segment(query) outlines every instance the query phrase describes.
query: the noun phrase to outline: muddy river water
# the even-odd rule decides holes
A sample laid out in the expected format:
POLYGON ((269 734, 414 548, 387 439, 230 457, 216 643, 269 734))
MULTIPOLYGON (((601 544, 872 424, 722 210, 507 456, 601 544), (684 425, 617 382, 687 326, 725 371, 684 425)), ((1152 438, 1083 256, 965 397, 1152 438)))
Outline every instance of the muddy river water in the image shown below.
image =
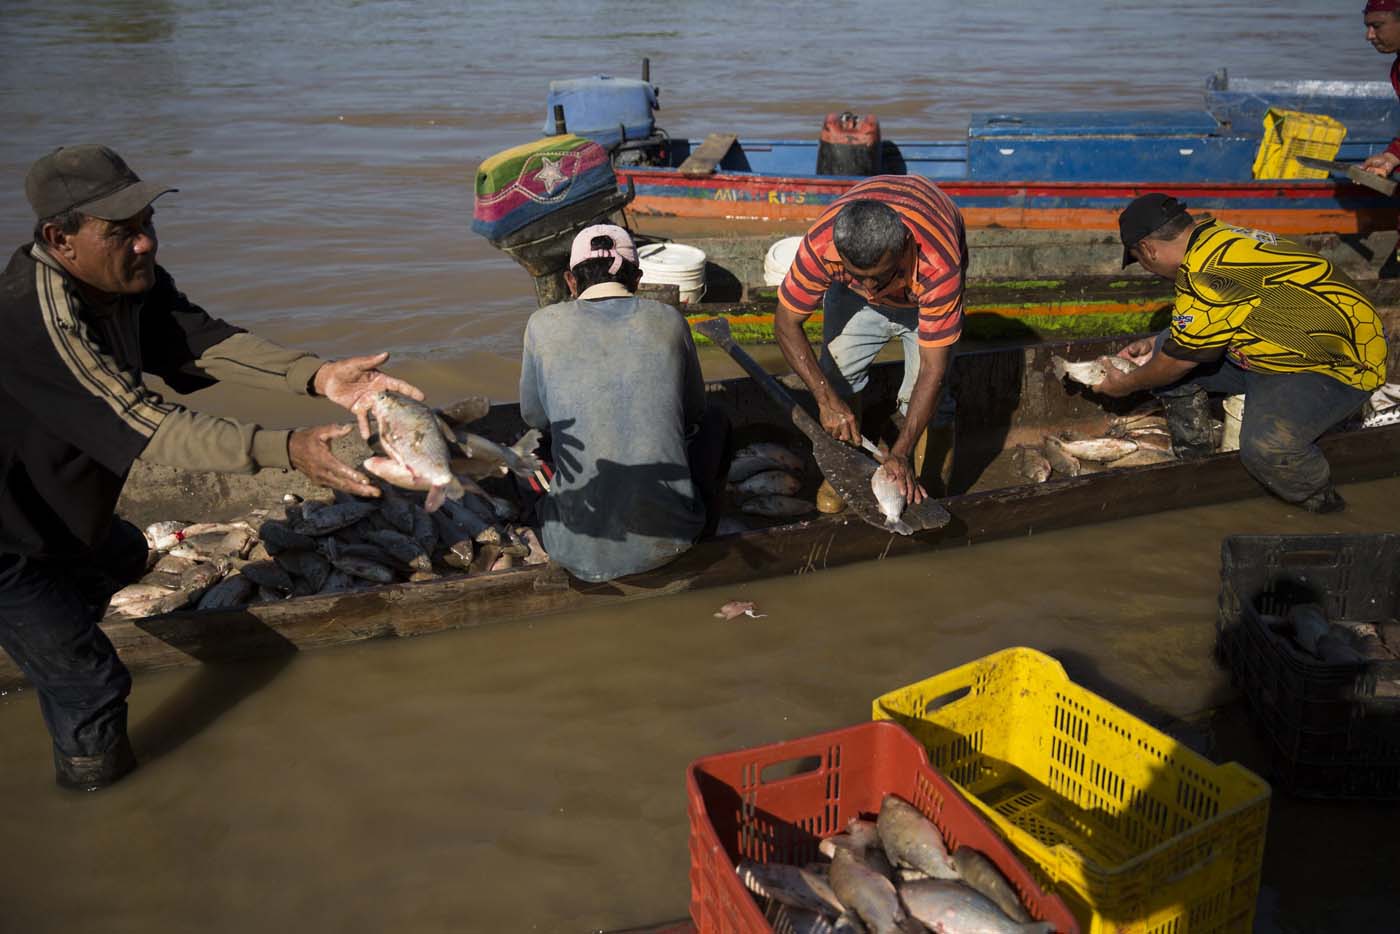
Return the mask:
MULTIPOLYGON (((694 757, 863 721, 874 696, 1010 644, 1054 653, 1074 677, 1217 758, 1263 765, 1257 738, 1212 655, 1221 537, 1244 533, 1393 530, 1400 479, 1346 487, 1349 512, 1319 519, 1262 498, 963 549, 396 643, 375 643, 264 662, 139 676, 132 700, 132 735, 145 767, 104 794, 76 798, 53 788, 44 731, 30 692, 0 697, 0 931, 582 931, 623 927, 684 915, 688 893, 683 769, 694 757), (722 622, 710 613, 731 597, 756 600, 768 618, 722 622)), ((662 126, 694 137, 718 129, 774 136, 814 136, 826 111, 850 105, 879 115, 889 137, 957 137, 972 110, 1194 107, 1206 75, 1222 66, 1243 77, 1384 79, 1388 64, 1363 43, 1358 10, 1318 0, 1065 2, 1031 12, 1013 5, 754 2, 722 10, 706 4, 514 2, 40 2, 9 0, 0 19, 0 229, 15 246, 30 235, 20 179, 32 159, 60 142, 109 141, 144 175, 182 188, 158 203, 162 261, 196 302, 269 338, 331 356, 391 349, 394 369, 442 399, 471 392, 514 398, 522 331, 534 299, 526 276, 469 231, 474 166, 484 157, 538 133, 549 78, 635 73, 645 54, 663 91, 662 126)), ((1278 797, 1273 806, 1258 929, 1290 932, 1400 930, 1392 873, 1400 854, 1400 813, 1390 807, 1313 805, 1278 797)), ((335 418, 323 404, 214 388, 194 400, 202 408, 285 426, 335 418)), ((706 358, 709 375, 733 375, 727 361, 706 358)))

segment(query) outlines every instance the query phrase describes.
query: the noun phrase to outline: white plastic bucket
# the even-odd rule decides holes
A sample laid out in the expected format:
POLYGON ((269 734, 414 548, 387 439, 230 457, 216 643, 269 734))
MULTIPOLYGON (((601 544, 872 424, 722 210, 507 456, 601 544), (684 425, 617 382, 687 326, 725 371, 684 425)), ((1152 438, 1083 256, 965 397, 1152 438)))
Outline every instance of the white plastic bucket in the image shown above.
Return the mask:
POLYGON ((802 236, 792 236, 778 241, 771 246, 765 255, 764 268, 764 279, 765 285, 773 287, 780 286, 795 258, 795 255, 802 240, 802 236))
POLYGON ((658 243, 641 247, 637 253, 642 273, 641 282, 652 284, 672 284, 678 286, 681 304, 697 302, 704 295, 706 255, 702 250, 688 245, 676 243, 658 243))
POLYGON ((1245 405, 1245 396, 1241 394, 1227 397, 1223 402, 1224 417, 1221 447, 1221 452, 1231 452, 1239 449, 1241 423, 1245 405))

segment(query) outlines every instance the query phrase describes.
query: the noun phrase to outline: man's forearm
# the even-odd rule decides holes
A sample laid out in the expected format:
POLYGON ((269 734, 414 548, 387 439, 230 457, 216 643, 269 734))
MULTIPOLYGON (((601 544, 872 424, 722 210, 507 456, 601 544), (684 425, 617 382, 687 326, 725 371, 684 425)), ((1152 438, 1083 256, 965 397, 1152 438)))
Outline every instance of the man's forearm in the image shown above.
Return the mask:
POLYGON ((951 348, 920 348, 920 369, 912 392, 903 426, 891 450, 892 456, 907 459, 933 416, 939 393, 945 379, 948 362, 951 356, 951 348))
POLYGON ((781 351, 787 363, 813 394, 819 405, 825 405, 838 396, 822 372, 816 356, 803 330, 800 317, 779 307, 775 315, 775 334, 781 351))
POLYGON ((1168 355, 1159 347, 1147 363, 1125 376, 1125 382, 1128 392, 1144 391, 1168 385, 1178 380, 1198 364, 1192 361, 1178 359, 1168 355))

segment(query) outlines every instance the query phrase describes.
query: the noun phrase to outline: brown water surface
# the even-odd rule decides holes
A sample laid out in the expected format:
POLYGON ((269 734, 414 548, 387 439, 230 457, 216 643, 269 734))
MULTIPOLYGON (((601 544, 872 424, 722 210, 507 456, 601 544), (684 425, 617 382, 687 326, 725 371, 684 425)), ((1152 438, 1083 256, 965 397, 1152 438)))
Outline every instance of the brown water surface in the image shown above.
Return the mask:
MULTIPOLYGON (((280 660, 139 677, 131 721, 144 769, 109 792, 83 798, 54 790, 44 731, 30 692, 0 698, 0 931, 582 931, 681 916, 687 901, 683 768, 697 756, 863 721, 874 695, 1011 644, 1054 651, 1078 679, 1225 758, 1257 755, 1243 718, 1199 716, 1232 696, 1211 658, 1221 536, 1235 533, 1393 530, 1400 480, 1348 487, 1349 512, 1319 519, 1262 499, 804 576, 394 644, 365 645, 280 660), (709 614, 733 596, 756 600, 769 618, 720 622, 709 614)), ((20 179, 31 160, 57 144, 104 140, 126 155, 141 174, 182 188, 158 202, 162 261, 194 301, 269 338, 332 356, 392 350, 392 367, 443 400, 470 392, 515 398, 521 335, 534 298, 527 276, 469 231, 474 167, 486 156, 539 134, 548 80, 594 74, 634 75, 646 55, 663 90, 660 125, 693 138, 718 129, 774 138, 814 136, 826 111, 849 107, 877 114, 892 139, 957 138, 974 110, 1198 108, 1204 77, 1223 65, 1241 77, 1384 79, 1389 63, 1364 44, 1359 9, 1316 0, 1246 3, 1241 0, 1074 0, 1040 9, 948 1, 814 4, 772 0, 737 5, 526 2, 113 0, 99 4, 8 0, 0 19, 0 223, 13 246, 30 237, 20 179)), ((1260 930, 1394 930, 1395 809, 1306 805, 1275 801, 1260 930)), ((339 417, 326 404, 219 387, 195 397, 199 407, 283 426, 339 417)), ((733 375, 732 363, 707 355, 709 375, 733 375)))

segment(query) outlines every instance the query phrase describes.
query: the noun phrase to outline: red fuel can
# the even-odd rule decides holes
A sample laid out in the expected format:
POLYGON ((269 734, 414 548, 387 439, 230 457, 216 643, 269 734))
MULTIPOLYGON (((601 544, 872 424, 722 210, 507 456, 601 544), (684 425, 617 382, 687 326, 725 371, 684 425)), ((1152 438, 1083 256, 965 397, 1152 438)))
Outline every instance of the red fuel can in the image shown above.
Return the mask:
POLYGON ((827 114, 820 138, 817 160, 817 174, 830 175, 867 176, 881 172, 881 139, 878 119, 873 115, 860 115, 850 111, 827 114))

